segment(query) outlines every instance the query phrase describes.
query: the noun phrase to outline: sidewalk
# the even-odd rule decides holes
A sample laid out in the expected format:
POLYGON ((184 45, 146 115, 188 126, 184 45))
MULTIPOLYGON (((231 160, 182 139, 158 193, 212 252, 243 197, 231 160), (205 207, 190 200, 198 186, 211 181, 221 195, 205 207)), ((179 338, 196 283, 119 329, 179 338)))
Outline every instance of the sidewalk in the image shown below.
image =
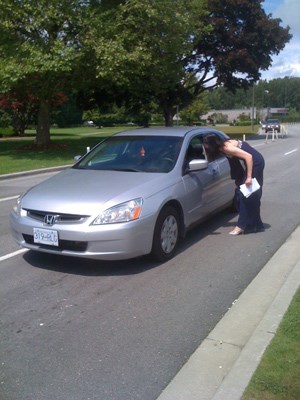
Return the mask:
POLYGON ((157 400, 240 400, 268 345, 274 336, 279 325, 300 283, 300 227, 298 227, 264 267, 199 347, 162 393, 157 400))

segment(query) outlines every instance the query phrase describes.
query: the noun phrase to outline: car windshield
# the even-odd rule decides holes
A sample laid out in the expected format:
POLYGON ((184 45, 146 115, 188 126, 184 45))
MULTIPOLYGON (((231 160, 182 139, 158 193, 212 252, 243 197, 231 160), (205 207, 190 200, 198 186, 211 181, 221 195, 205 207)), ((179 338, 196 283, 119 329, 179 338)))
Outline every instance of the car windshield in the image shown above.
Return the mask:
POLYGON ((183 138, 171 136, 112 136, 102 142, 97 146, 73 167, 73 168, 99 170, 112 170, 130 172, 148 172, 167 173, 173 169, 177 160, 181 146, 183 138))

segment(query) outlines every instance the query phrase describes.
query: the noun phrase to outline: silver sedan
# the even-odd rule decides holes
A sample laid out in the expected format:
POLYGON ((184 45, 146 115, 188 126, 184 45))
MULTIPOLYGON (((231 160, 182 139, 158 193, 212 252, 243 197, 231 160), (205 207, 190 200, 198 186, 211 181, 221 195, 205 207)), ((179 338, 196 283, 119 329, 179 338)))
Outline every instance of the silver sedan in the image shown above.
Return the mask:
POLYGON ((30 189, 19 198, 10 216, 12 234, 17 243, 26 248, 42 252, 72 256, 106 260, 126 259, 149 254, 159 261, 166 261, 174 256, 180 239, 184 238, 188 229, 220 210, 231 205, 234 193, 234 184, 230 177, 230 166, 225 156, 209 162, 202 144, 204 134, 213 133, 226 137, 224 133, 215 130, 202 128, 177 128, 147 128, 119 133, 101 142, 71 167, 30 189))

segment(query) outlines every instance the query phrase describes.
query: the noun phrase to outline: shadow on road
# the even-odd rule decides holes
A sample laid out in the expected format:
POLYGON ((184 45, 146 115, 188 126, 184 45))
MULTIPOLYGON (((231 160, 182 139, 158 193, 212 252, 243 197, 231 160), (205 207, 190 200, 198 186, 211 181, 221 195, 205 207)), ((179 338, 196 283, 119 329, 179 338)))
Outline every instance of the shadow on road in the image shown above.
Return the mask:
MULTIPOLYGON (((33 251, 28 251, 23 256, 24 260, 31 265, 36 268, 55 271, 69 274, 87 276, 120 276, 138 274, 142 273, 147 270, 162 266, 163 263, 153 262, 150 257, 146 256, 128 260, 116 261, 110 261, 94 260, 72 257, 56 255, 33 251)), ((188 232, 184 241, 179 244, 178 255, 184 252, 207 236, 219 234, 218 230, 221 227, 232 228, 236 223, 231 221, 236 214, 226 210, 211 218, 205 222, 188 232)))

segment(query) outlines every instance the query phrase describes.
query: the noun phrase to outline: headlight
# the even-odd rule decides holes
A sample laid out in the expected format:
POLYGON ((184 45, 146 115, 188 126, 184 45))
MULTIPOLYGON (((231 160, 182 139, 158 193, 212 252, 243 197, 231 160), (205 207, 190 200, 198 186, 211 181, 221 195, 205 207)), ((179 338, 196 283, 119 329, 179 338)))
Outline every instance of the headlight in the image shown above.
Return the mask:
POLYGON ((17 199, 16 203, 13 208, 14 212, 19 216, 21 215, 21 209, 22 211, 21 204, 21 197, 20 195, 17 199))
POLYGON ((134 199, 124 203, 118 205, 108 209, 103 212, 93 221, 92 225, 108 224, 126 222, 135 220, 139 218, 141 213, 142 205, 143 201, 141 197, 137 199, 134 199))
POLYGON ((13 210, 16 214, 16 215, 20 217, 27 216, 27 211, 23 209, 22 208, 22 199, 24 195, 24 194, 20 196, 19 196, 16 201, 15 206, 14 204, 13 210))

